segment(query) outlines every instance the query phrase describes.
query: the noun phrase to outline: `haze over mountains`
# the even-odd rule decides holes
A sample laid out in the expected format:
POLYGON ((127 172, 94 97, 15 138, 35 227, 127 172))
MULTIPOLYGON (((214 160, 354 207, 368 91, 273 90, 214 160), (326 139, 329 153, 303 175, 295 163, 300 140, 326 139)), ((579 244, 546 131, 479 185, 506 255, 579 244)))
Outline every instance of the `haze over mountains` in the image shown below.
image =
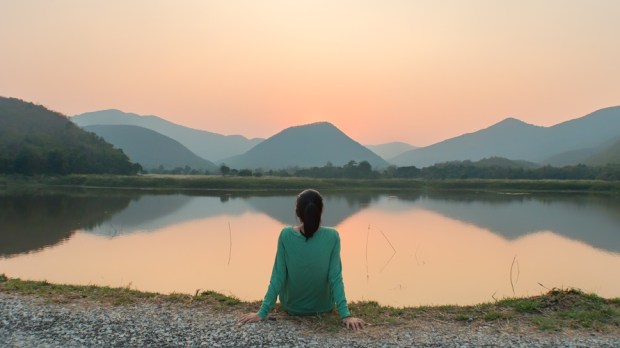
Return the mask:
POLYGON ((408 151, 416 149, 418 147, 402 142, 392 142, 388 143, 374 145, 364 145, 369 149, 384 159, 390 159, 408 151))
POLYGON ((350 161, 367 161, 375 168, 383 168, 389 165, 424 167, 448 161, 480 160, 486 158, 497 157, 557 166, 574 165, 581 163, 596 165, 620 162, 619 146, 620 136, 620 107, 608 107, 579 118, 548 127, 544 127, 528 124, 515 118, 508 118, 485 129, 455 137, 429 146, 418 148, 402 142, 363 146, 329 123, 324 122, 288 128, 266 140, 258 139, 248 139, 242 136, 226 136, 180 126, 155 116, 141 116, 116 110, 107 110, 77 115, 71 119, 80 126, 123 124, 144 127, 172 138, 200 157, 220 165, 224 163, 234 168, 271 169, 298 167, 323 166, 328 162, 340 167, 350 161))
POLYGON ((81 127, 96 125, 130 125, 137 126, 149 129, 164 135, 177 141, 194 153, 204 159, 216 162, 223 158, 225 158, 245 152, 263 140, 259 138, 249 139, 239 135, 223 135, 211 132, 189 128, 168 121, 157 116, 141 116, 136 114, 123 112, 119 110, 105 110, 85 113, 71 117, 72 121, 81 127))
POLYGON ((145 170, 150 170, 160 168, 170 170, 175 168, 188 166, 194 169, 205 171, 206 170, 213 173, 219 170, 215 164, 198 156, 173 139, 146 128, 128 125, 91 125, 82 128, 85 130, 97 134, 116 147, 122 149, 132 162, 139 163, 145 170))
POLYGON ((589 158, 611 147, 620 137, 620 107, 616 106, 599 110, 580 118, 568 121, 549 127, 544 127, 528 124, 514 118, 508 118, 488 128, 472 133, 466 134, 425 147, 412 150, 395 157, 389 161, 395 165, 424 167, 443 162, 458 160, 478 160, 490 157, 503 157, 515 160, 523 160, 543 164, 548 164, 557 166, 570 165, 587 162, 589 158))
POLYGON ((86 130, 96 134, 125 153, 113 149, 110 145, 72 125, 65 116, 19 99, 0 97, 0 165, 5 171, 18 173, 39 172, 49 173, 89 172, 87 160, 93 158, 100 170, 137 170, 124 154, 147 170, 160 168, 171 169, 187 167, 212 173, 219 173, 219 166, 224 163, 235 169, 280 169, 322 167, 328 164, 343 166, 351 161, 358 162, 367 161, 377 170, 391 165, 424 167, 451 161, 476 161, 493 158, 489 163, 502 167, 514 162, 527 167, 549 164, 555 166, 583 164, 599 167, 611 163, 620 164, 620 106, 605 108, 579 118, 548 127, 531 125, 514 118, 508 118, 485 129, 455 137, 426 147, 416 148, 408 144, 396 142, 365 147, 327 121, 287 128, 265 140, 249 139, 239 135, 229 136, 184 127, 154 116, 141 116, 116 110, 107 110, 77 115, 70 119, 86 130), (76 148, 100 151, 101 159, 78 152, 76 148), (119 160, 113 165, 102 166, 102 158, 119 160), (398 154, 387 162, 384 158, 398 154))

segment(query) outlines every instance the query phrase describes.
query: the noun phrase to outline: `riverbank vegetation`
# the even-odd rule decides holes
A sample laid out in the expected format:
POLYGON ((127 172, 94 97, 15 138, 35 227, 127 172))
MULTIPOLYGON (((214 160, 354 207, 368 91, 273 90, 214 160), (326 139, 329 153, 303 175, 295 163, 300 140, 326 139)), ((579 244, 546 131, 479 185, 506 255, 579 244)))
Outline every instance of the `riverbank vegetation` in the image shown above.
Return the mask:
POLYGON ((535 180, 521 179, 517 180, 497 179, 419 179, 397 178, 359 179, 337 178, 280 177, 271 176, 253 177, 222 176, 214 175, 136 175, 125 176, 113 175, 67 175, 63 176, 0 176, 0 190, 31 190, 72 187, 97 188, 196 190, 249 191, 297 191, 310 187, 321 190, 340 191, 365 190, 398 191, 406 190, 413 191, 463 191, 513 193, 544 192, 591 192, 615 194, 620 193, 620 181, 592 180, 535 180))
MULTIPOLYGON (((459 323, 466 325, 476 323, 509 323, 515 325, 532 325, 541 330, 584 329, 599 331, 620 331, 620 298, 608 299, 574 289, 553 289, 542 295, 525 298, 508 298, 489 303, 467 306, 431 306, 398 308, 387 306, 382 306, 375 302, 355 302, 350 304, 351 311, 373 325, 393 325, 404 324, 413 320, 428 320, 440 322, 459 323)), ((10 278, 0 273, 0 292, 11 294, 40 297, 50 302, 65 303, 85 300, 112 306, 135 305, 145 301, 164 303, 182 306, 209 306, 215 310, 241 313, 258 309, 260 302, 247 302, 211 291, 198 291, 193 295, 172 293, 168 295, 138 291, 128 288, 116 288, 93 286, 58 285, 43 281, 28 281, 10 278)), ((288 320, 298 320, 309 321, 319 330, 334 330, 341 326, 337 312, 314 317, 288 317, 288 320)), ((274 318, 280 317, 276 308, 274 318)))
MULTIPOLYGON (((582 164, 557 167, 522 161, 516 161, 498 157, 492 157, 474 161, 469 160, 444 162, 421 168, 414 166, 392 166, 380 169, 373 168, 369 162, 365 161, 359 162, 351 161, 341 167, 328 163, 321 167, 299 168, 294 167, 285 169, 272 170, 254 169, 240 169, 232 168, 224 164, 220 168, 219 173, 211 173, 225 176, 254 177, 270 176, 283 177, 337 178, 356 179, 392 179, 390 178, 435 180, 458 179, 551 180, 620 180, 620 164, 609 164, 601 166, 592 166, 582 164)), ((198 175, 210 174, 188 167, 165 170, 161 169, 148 171, 151 174, 198 175)))

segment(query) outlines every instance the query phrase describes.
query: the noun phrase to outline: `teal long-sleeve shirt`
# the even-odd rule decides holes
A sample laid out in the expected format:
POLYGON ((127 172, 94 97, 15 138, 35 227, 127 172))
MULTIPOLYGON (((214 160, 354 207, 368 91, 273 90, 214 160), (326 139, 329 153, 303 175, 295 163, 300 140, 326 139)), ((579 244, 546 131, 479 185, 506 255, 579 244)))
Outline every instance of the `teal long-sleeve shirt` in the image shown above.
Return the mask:
POLYGON ((276 256, 268 289, 258 313, 263 320, 275 304, 277 298, 279 295, 281 305, 286 312, 293 315, 310 315, 332 311, 334 307, 338 310, 340 317, 344 318, 350 315, 345 295, 340 254, 340 238, 338 233, 335 229, 321 226, 307 242, 303 235, 292 227, 284 227, 279 236, 276 256))

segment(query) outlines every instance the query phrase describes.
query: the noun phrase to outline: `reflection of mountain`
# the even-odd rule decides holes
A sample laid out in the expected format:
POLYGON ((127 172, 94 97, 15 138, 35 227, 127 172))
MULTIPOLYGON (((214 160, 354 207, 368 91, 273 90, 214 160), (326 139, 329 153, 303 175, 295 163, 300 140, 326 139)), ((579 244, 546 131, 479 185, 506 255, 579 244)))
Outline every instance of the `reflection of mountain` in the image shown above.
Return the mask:
MULTIPOLYGON (((86 232, 113 237, 118 235, 136 232, 148 232, 188 221, 223 215, 239 215, 249 212, 256 211, 264 213, 285 225, 291 225, 296 223, 294 209, 295 195, 279 195, 275 196, 265 195, 239 196, 226 194, 222 196, 192 196, 181 194, 167 194, 165 195, 145 195, 131 202, 127 208, 96 227, 88 229, 86 232)), ((325 211, 323 217, 323 224, 333 226, 337 225, 347 218, 371 203, 378 195, 360 193, 344 195, 325 195, 325 211)))
POLYGON ((225 204, 221 202, 227 200, 228 196, 219 197, 215 196, 191 196, 183 194, 162 194, 160 195, 144 195, 129 204, 127 208, 95 228, 86 230, 86 232, 113 237, 119 235, 137 232, 150 232, 170 226, 188 221, 196 220, 225 214, 238 215, 249 209, 241 202, 231 201, 225 204))
MULTIPOLYGON (((373 201, 377 199, 379 195, 366 193, 352 193, 345 195, 324 195, 324 212, 322 218, 322 224, 328 226, 336 226, 346 219, 367 206, 373 201)), ((266 214, 286 225, 293 225, 297 224, 295 212, 295 204, 296 196, 277 196, 275 197, 248 197, 246 201, 257 210, 266 214)))
POLYGON ((12 255, 34 251, 56 244, 68 238, 77 230, 87 228, 92 228, 110 217, 116 212, 125 208, 133 196, 127 193, 115 195, 102 194, 97 190, 97 196, 76 193, 70 194, 36 194, 0 195, 0 257, 7 257, 12 255))
POLYGON ((436 212, 447 217, 460 220, 487 229, 508 239, 515 239, 524 235, 540 231, 550 231, 571 239, 581 241, 594 247, 620 253, 620 202, 613 197, 601 196, 546 196, 531 195, 523 196, 514 196, 494 194, 484 195, 457 195, 451 194, 442 196, 432 195, 416 199, 416 205, 436 212))

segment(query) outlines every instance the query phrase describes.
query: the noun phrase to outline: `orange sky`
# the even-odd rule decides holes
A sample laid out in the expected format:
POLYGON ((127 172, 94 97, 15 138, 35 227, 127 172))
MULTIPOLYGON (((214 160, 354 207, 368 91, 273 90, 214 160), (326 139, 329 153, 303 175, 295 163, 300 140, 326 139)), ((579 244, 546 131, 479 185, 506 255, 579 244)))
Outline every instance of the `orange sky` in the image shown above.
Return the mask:
POLYGON ((551 125, 586 114, 600 108, 620 104, 620 0, 429 1, 307 0, 259 1, 255 0, 197 1, 122 0, 90 1, 75 0, 7 1, 0 2, 0 94, 39 103, 68 115, 110 108, 141 114, 154 114, 184 125, 225 134, 240 134, 250 137, 268 137, 285 127, 322 120, 330 121, 364 145, 399 140, 422 146, 483 128, 510 116, 538 125, 551 125))

